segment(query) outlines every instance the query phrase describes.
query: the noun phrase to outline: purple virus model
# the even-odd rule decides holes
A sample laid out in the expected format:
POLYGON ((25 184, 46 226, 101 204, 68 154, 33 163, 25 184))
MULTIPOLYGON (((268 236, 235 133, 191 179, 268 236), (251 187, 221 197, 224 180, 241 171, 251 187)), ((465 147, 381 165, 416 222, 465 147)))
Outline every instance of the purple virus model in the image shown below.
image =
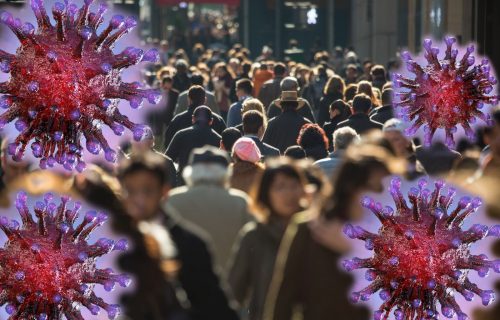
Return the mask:
POLYGON ((361 291, 352 293, 351 298, 353 302, 369 300, 376 291, 384 302, 374 314, 374 320, 388 319, 392 310, 396 320, 420 319, 439 319, 438 302, 440 306, 441 314, 448 318, 452 318, 456 315, 459 320, 469 319, 454 298, 455 292, 459 292, 467 301, 471 301, 476 293, 481 299, 483 305, 488 306, 496 298, 492 290, 482 290, 468 278, 468 270, 475 270, 482 277, 486 277, 491 269, 500 273, 500 260, 490 261, 485 254, 473 255, 470 251, 471 244, 488 236, 500 237, 500 224, 490 228, 484 225, 475 224, 468 230, 461 229, 464 220, 481 206, 481 200, 477 198, 462 197, 454 207, 452 203, 456 190, 450 187, 446 193, 441 193, 445 185, 443 181, 436 181, 434 190, 426 189, 427 181, 422 178, 418 183, 418 187, 411 188, 408 194, 409 205, 401 193, 401 180, 394 177, 389 190, 395 202, 395 209, 381 204, 367 197, 362 200, 362 205, 372 211, 382 224, 378 234, 372 233, 360 227, 347 224, 344 228, 344 232, 349 238, 365 240, 365 248, 374 251, 373 257, 365 259, 356 258, 343 261, 343 267, 348 271, 367 267, 365 278, 373 282, 361 291))
POLYGON ((101 125, 109 126, 116 135, 122 135, 126 127, 132 131, 134 139, 138 141, 151 134, 150 129, 144 125, 133 123, 117 109, 120 99, 129 100, 131 108, 139 108, 145 98, 151 103, 157 103, 162 97, 157 90, 141 88, 140 83, 125 83, 121 81, 121 71, 142 61, 155 62, 159 56, 155 48, 146 52, 129 46, 119 54, 113 54, 112 49, 116 41, 135 27, 137 23, 133 18, 115 15, 99 35, 97 30, 104 20, 106 5, 100 5, 96 13, 90 11, 91 0, 85 0, 83 7, 79 8, 74 4, 56 2, 52 9, 55 26, 51 22, 42 0, 30 0, 37 21, 38 29, 29 23, 23 23, 4 10, 0 12, 0 21, 10 28, 22 44, 14 55, 0 49, 0 71, 10 74, 10 81, 0 83, 0 108, 8 109, 0 117, 0 129, 16 118, 15 127, 20 133, 8 147, 8 152, 16 161, 22 158, 28 143, 32 140, 31 147, 34 156, 40 159, 40 168, 53 167, 57 162, 69 170, 83 171, 86 165, 82 159, 83 148, 80 143, 82 136, 86 137, 86 149, 93 154, 99 154, 103 150, 106 161, 115 162, 117 154, 109 145, 101 130, 101 125))
POLYGON ((6 305, 6 310, 11 319, 55 320, 64 319, 83 319, 79 309, 81 305, 90 310, 92 314, 97 315, 102 307, 113 320, 119 313, 119 306, 108 304, 93 292, 94 284, 102 284, 107 291, 112 290, 116 282, 124 287, 130 284, 129 276, 116 274, 110 269, 97 269, 95 260, 113 250, 126 250, 127 244, 126 240, 115 241, 101 237, 95 244, 88 244, 87 240, 92 231, 105 222, 106 216, 102 213, 88 211, 81 222, 76 223, 81 204, 76 201, 73 208, 68 208, 69 197, 63 196, 59 205, 53 202, 53 194, 45 194, 44 200, 36 203, 34 210, 37 221, 35 221, 27 206, 27 196, 23 191, 17 195, 16 207, 21 217, 22 225, 14 220, 10 221, 5 217, 0 218, 0 229, 9 237, 4 247, 0 249, 0 305, 6 305))
POLYGON ((452 48, 457 39, 450 37, 445 37, 446 47, 442 61, 438 56, 440 51, 438 47, 432 47, 432 40, 426 39, 423 44, 424 50, 424 57, 427 62, 427 66, 422 66, 415 61, 408 52, 403 52, 401 56, 405 63, 408 73, 404 74, 395 74, 393 79, 395 91, 394 107, 399 107, 398 113, 400 117, 411 124, 405 133, 410 137, 414 136, 419 128, 423 127, 425 145, 430 145, 437 129, 444 129, 446 135, 445 142, 447 146, 451 148, 455 146, 455 134, 458 129, 458 124, 462 127, 468 139, 472 140, 476 137, 471 126, 478 118, 491 125, 491 120, 488 114, 481 111, 485 105, 490 104, 494 105, 499 101, 497 96, 491 95, 497 82, 487 59, 482 59, 481 63, 475 65, 474 45, 469 45, 461 57, 458 57, 460 50, 452 48))

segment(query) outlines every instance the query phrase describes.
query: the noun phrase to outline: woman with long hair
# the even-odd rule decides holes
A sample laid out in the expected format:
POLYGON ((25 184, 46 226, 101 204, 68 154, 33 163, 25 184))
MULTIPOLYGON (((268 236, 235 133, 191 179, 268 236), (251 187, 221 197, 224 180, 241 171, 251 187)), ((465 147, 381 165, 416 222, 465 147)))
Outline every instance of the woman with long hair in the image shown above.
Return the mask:
POLYGON ((230 100, 230 91, 234 81, 235 76, 225 62, 220 62, 215 64, 212 70, 212 83, 217 104, 218 104, 222 118, 226 121, 229 108, 231 103, 230 100))
POLYGON ((321 126, 330 119, 329 112, 330 104, 339 99, 343 100, 344 98, 345 83, 341 77, 336 74, 328 79, 323 91, 323 95, 319 103, 318 114, 317 119, 317 123, 321 126))
POLYGON ((293 162, 285 159, 278 159, 267 163, 266 168, 257 182, 252 194, 254 211, 257 221, 248 224, 242 229, 240 237, 236 244, 228 279, 235 298, 241 305, 243 315, 247 315, 244 319, 255 320, 261 320, 266 297, 274 266, 275 259, 283 235, 289 222, 296 213, 304 210, 300 200, 305 198, 306 179, 293 162))

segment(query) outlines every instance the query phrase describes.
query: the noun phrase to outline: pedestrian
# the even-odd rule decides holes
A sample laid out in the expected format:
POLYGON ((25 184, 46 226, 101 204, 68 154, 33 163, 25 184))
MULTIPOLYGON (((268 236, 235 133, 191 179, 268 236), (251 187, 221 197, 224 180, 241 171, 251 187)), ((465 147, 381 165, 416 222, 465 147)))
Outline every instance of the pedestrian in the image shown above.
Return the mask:
POLYGON ((242 137, 236 141, 233 147, 232 152, 233 163, 231 164, 232 170, 232 174, 230 184, 232 188, 238 189, 248 194, 249 193, 257 178, 264 171, 264 166, 261 164, 262 156, 258 147, 252 139, 247 137, 242 137))
POLYGON ((280 156, 280 151, 276 148, 266 143, 262 142, 262 138, 266 130, 265 115, 260 112, 256 110, 250 110, 245 112, 243 116, 243 133, 245 137, 252 139, 259 149, 260 152, 264 158, 271 157, 280 156))
POLYGON ((372 101, 368 95, 364 94, 359 94, 354 97, 352 107, 353 113, 348 119, 337 124, 336 129, 348 126, 354 129, 357 133, 361 135, 371 130, 381 130, 383 125, 370 119, 368 116, 368 113, 372 106, 372 101))

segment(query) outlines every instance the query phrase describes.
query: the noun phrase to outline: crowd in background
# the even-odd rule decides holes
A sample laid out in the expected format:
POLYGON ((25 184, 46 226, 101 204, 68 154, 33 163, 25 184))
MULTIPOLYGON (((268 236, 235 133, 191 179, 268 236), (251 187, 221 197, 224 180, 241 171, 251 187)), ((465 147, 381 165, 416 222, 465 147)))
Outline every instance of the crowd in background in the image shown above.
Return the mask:
MULTIPOLYGON (((492 112, 495 125, 479 129, 476 142, 460 141, 455 151, 438 141, 427 149, 405 135, 405 124, 396 118, 392 105, 391 73, 399 67, 396 61, 384 66, 369 59, 361 61, 353 50, 338 48, 332 53, 317 51, 308 65, 292 57, 276 60, 270 47, 264 47, 260 55, 254 59, 248 49, 238 44, 225 51, 198 43, 188 50, 170 48, 168 42, 162 41, 160 51, 161 63, 146 68, 145 73, 149 85, 161 88, 163 95, 162 106, 147 119, 155 135, 154 140, 132 144, 123 150, 118 166, 112 170, 95 165, 73 178, 35 169, 32 163, 12 161, 6 154, 4 141, 2 150, 3 206, 9 205, 8 193, 22 187, 33 194, 40 191, 28 183, 36 176, 43 174, 44 188, 74 195, 102 208, 110 213, 114 230, 133 239, 132 249, 120 257, 120 267, 135 277, 135 290, 122 296, 123 319, 222 320, 229 319, 276 320, 373 319, 366 306, 350 304, 348 297, 354 279, 339 268, 339 260, 352 249, 341 230, 346 222, 359 221, 365 213, 360 202, 366 192, 384 192, 383 179, 395 173, 411 181, 423 176, 442 177, 483 197, 490 217, 500 219, 499 184, 500 178, 500 108, 492 112)), ((500 319, 499 303, 492 307, 475 312, 472 319, 500 319)))

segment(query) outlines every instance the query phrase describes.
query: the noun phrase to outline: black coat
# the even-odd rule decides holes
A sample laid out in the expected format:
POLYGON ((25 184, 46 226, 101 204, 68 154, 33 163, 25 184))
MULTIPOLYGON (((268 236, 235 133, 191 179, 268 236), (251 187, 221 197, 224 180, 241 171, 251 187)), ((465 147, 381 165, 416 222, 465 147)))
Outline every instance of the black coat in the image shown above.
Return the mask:
POLYGON ((337 100, 342 98, 344 97, 340 94, 327 94, 329 95, 325 95, 320 99, 319 104, 318 111, 317 122, 319 126, 323 126, 326 122, 330 120, 330 115, 329 108, 332 103, 337 100))
POLYGON ((381 123, 371 120, 366 114, 359 113, 351 115, 347 120, 341 122, 337 125, 335 130, 344 127, 350 127, 355 130, 358 134, 362 134, 368 131, 373 129, 377 129, 381 130, 383 126, 381 123))
POLYGON ((163 128, 168 127, 173 117, 174 111, 178 99, 179 93, 176 89, 171 89, 164 97, 162 101, 162 105, 158 108, 150 113, 149 113, 148 117, 148 121, 155 135, 159 135, 163 134, 163 128))
POLYGON ((246 136, 253 140, 259 149, 263 158, 270 157, 280 156, 280 151, 276 148, 268 144, 261 141, 258 137, 254 136, 246 136))
POLYGON ((309 120, 301 116, 295 111, 285 111, 280 115, 270 120, 262 141, 279 149, 281 153, 284 153, 287 148, 293 145, 296 145, 298 136, 303 125, 310 122, 309 120))
POLYGON ((207 125, 196 124, 180 131, 174 136, 166 151, 166 155, 170 157, 173 161, 178 163, 179 167, 178 172, 182 173, 183 168, 187 165, 191 151, 196 148, 199 148, 208 145, 218 147, 220 146, 221 136, 210 127, 207 125))
MULTIPOLYGON (((187 110, 181 113, 174 117, 174 118, 168 127, 165 134, 164 145, 165 149, 168 147, 176 133, 191 126, 192 126, 192 119, 193 113, 196 108, 197 107, 189 106, 187 110)), ((220 135, 226 128, 226 125, 223 119, 218 115, 212 112, 213 121, 212 125, 212 129, 220 135)))
POLYGON ((371 120, 384 124, 385 122, 394 117, 393 107, 390 105, 386 105, 388 106, 384 106, 374 109, 373 112, 370 117, 371 120))
MULTIPOLYGON (((298 114, 307 119, 314 124, 315 120, 312 110, 312 109, 308 101, 304 99, 299 97, 299 101, 304 101, 304 105, 300 108, 297 111, 298 114)), ((282 112, 281 108, 280 108, 275 104, 276 100, 271 103, 267 112, 268 118, 271 119, 281 114, 282 112)))

